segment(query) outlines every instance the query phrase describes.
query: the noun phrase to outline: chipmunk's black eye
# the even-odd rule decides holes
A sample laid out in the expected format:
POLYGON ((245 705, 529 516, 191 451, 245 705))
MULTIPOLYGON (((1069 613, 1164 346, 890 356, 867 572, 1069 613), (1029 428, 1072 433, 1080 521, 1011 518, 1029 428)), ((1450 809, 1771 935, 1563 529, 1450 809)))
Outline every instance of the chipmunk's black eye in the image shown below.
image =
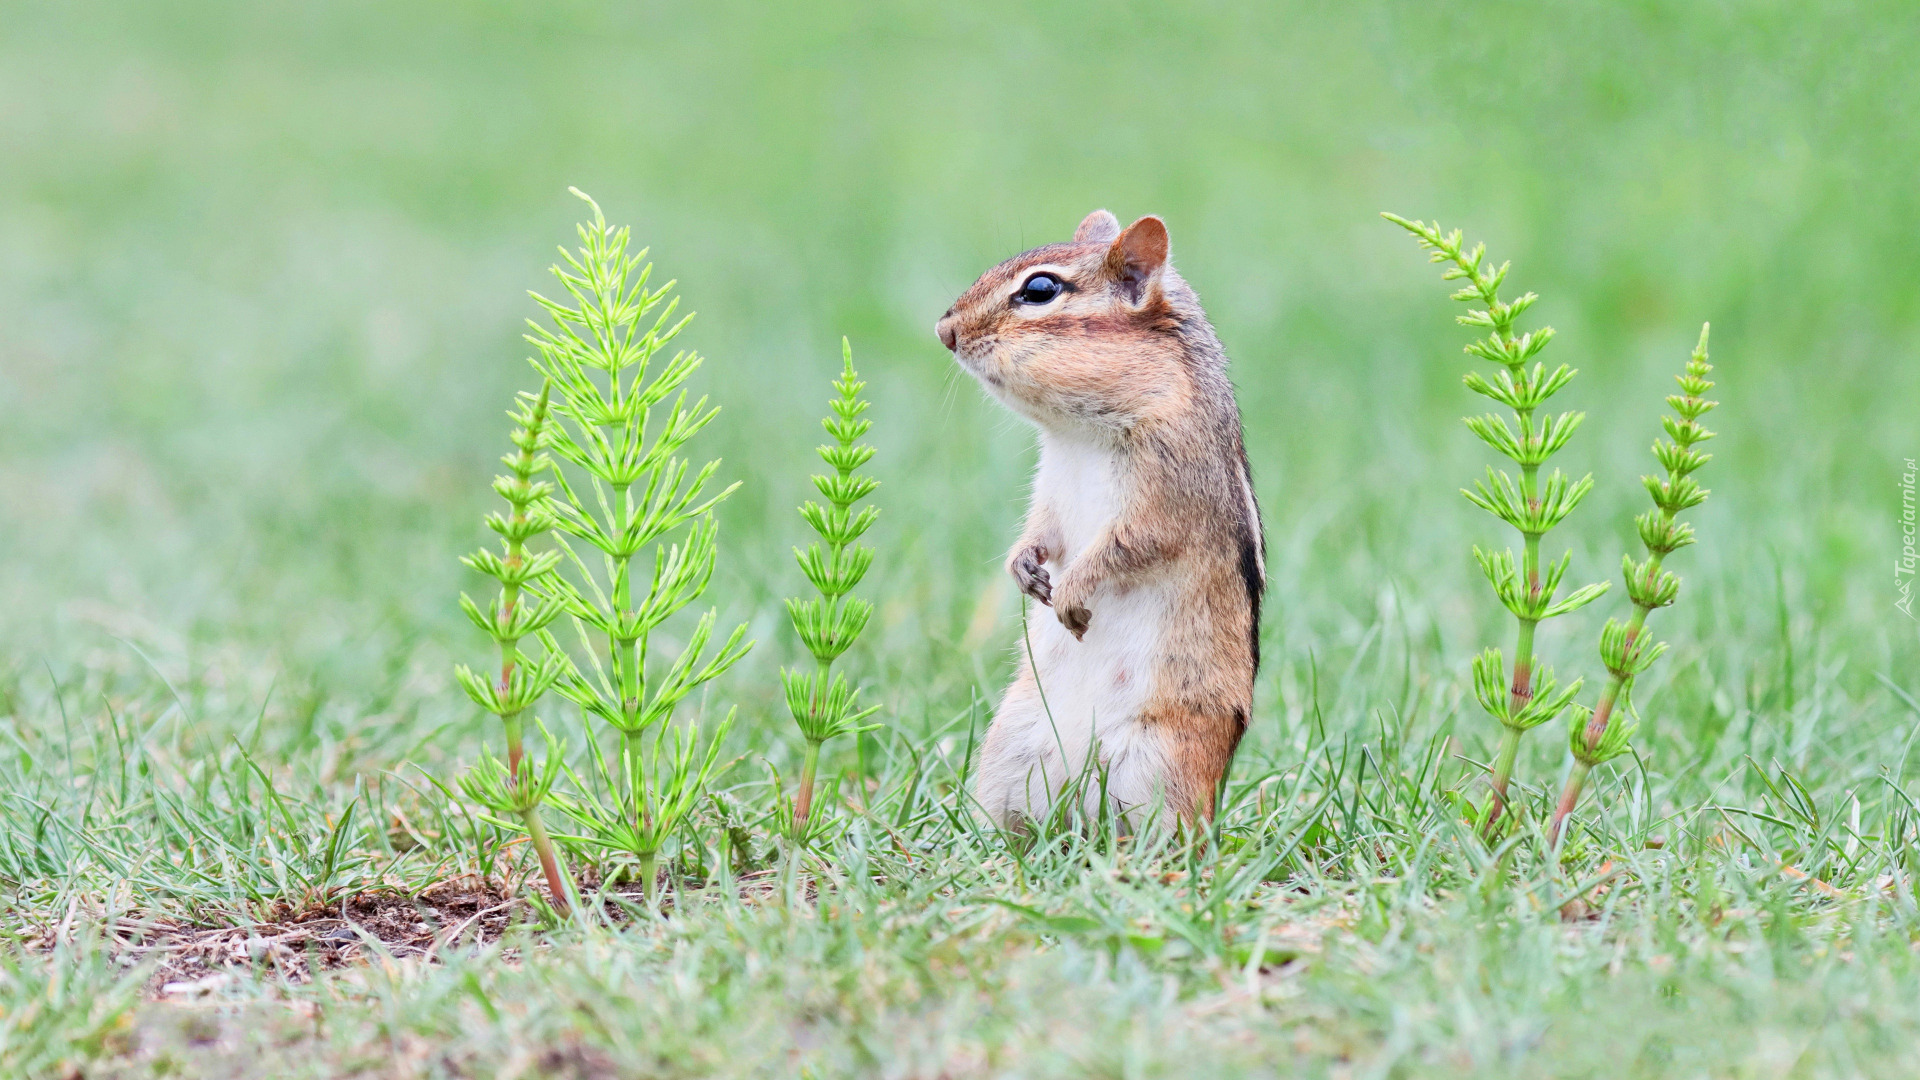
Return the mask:
POLYGON ((1015 296, 1016 302, 1033 305, 1047 304, 1066 290, 1065 284, 1051 273, 1042 272, 1035 274, 1026 280, 1021 289, 1015 296))

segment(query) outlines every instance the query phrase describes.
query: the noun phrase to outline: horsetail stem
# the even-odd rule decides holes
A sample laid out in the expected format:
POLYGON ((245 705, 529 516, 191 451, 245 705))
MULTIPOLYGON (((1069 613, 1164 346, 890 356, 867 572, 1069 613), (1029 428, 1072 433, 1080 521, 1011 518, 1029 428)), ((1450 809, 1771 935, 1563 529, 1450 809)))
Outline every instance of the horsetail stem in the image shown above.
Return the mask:
POLYGON ((821 459, 833 469, 833 475, 813 475, 813 483, 828 505, 806 502, 799 512, 821 539, 794 553, 804 574, 820 596, 786 601, 794 630, 816 661, 813 672, 782 670, 782 680, 790 711, 806 742, 802 770, 791 814, 790 834, 797 843, 806 843, 821 746, 831 738, 873 729, 860 723, 880 707, 857 708, 858 689, 830 668, 858 637, 874 611, 871 603, 851 594, 872 564, 874 550, 858 542, 878 517, 879 509, 870 505, 855 511, 854 506, 878 488, 878 481, 856 472, 873 457, 873 447, 859 442, 873 425, 864 415, 871 404, 860 396, 864 386, 852 364, 850 343, 843 338, 843 368, 823 426, 834 442, 817 448, 821 459))
POLYGON ((1553 338, 1552 328, 1518 333, 1514 323, 1538 298, 1531 291, 1508 303, 1498 295, 1511 264, 1488 267, 1483 243, 1466 249, 1461 232, 1385 213, 1385 218, 1412 233, 1434 262, 1448 264, 1442 280, 1467 282, 1451 298, 1479 306, 1456 318, 1461 324, 1483 328, 1487 334, 1465 347, 1466 352, 1499 365, 1492 379, 1471 371, 1463 379, 1469 389, 1511 410, 1514 424, 1494 413, 1469 418, 1464 422, 1477 437, 1518 465, 1519 480, 1492 468, 1463 496, 1521 533, 1522 553, 1517 567, 1511 549, 1495 552, 1475 546, 1472 552, 1500 601, 1516 618, 1515 656, 1510 681, 1499 648, 1484 649, 1474 660, 1475 690, 1483 709, 1504 727, 1489 778, 1491 800, 1485 820, 1490 831, 1504 812, 1514 763, 1523 733, 1561 714, 1581 687, 1581 679, 1562 689, 1534 652, 1538 624, 1586 605, 1606 590, 1606 583, 1583 585, 1557 601, 1555 595, 1571 559, 1570 551, 1552 564, 1542 563, 1541 539, 1576 508, 1593 486, 1591 474, 1573 482, 1556 468, 1542 480, 1539 468, 1565 446, 1584 419, 1584 413, 1568 412, 1536 418, 1536 411, 1578 373, 1564 364, 1549 372, 1535 358, 1553 338))
POLYGON ((455 672, 472 700, 502 720, 509 758, 504 768, 488 754, 461 779, 467 794, 496 814, 518 818, 538 854, 554 908, 563 915, 569 911, 569 883, 538 813, 550 789, 559 761, 558 747, 550 742, 545 770, 536 778, 525 761, 523 716, 565 671, 564 659, 548 649, 532 662, 519 650, 522 639, 540 633, 560 612, 555 604, 523 596, 524 587, 551 573, 560 558, 559 551, 528 552, 528 541, 546 532, 553 520, 547 506, 554 485, 534 479, 551 464, 542 450, 550 435, 551 399, 549 383, 537 395, 521 393, 516 410, 508 414, 517 424, 510 437, 516 451, 500 459, 510 473, 495 478, 493 488, 510 506, 509 514, 490 513, 485 522, 501 539, 501 552, 482 549, 462 559, 468 566, 495 579, 500 590, 485 612, 466 593, 460 597, 461 608, 498 646, 498 675, 490 681, 462 664, 455 672))
POLYGON ((577 228, 580 245, 551 270, 564 292, 559 300, 533 294, 551 323, 529 322, 534 367, 557 391, 551 446, 555 456, 552 525, 566 564, 540 581, 541 596, 571 617, 579 643, 557 690, 610 729, 619 750, 611 763, 591 732, 587 743, 600 784, 582 784, 556 805, 586 830, 590 845, 632 859, 651 902, 658 856, 702 795, 733 714, 704 740, 694 724, 672 722, 679 702, 732 667, 752 646, 743 623, 709 653, 718 612, 710 608, 687 630, 679 656, 662 665, 649 654, 654 631, 705 593, 717 563, 717 525, 712 510, 739 485, 708 491, 719 461, 692 470, 678 454, 720 411, 703 397, 689 403, 685 384, 703 362, 695 352, 665 352, 692 316, 678 316, 672 281, 653 287, 645 250, 629 251, 629 229, 609 226, 599 206, 578 190, 593 218, 577 228))
POLYGON ((1695 541, 1692 526, 1677 521, 1678 514, 1705 501, 1709 493, 1691 477, 1712 456, 1693 449, 1715 435, 1698 421, 1718 404, 1703 397, 1713 386, 1707 348, 1710 327, 1703 324, 1697 345, 1677 380, 1681 392, 1666 399, 1674 414, 1661 417, 1667 440, 1656 440, 1651 450, 1667 471, 1665 480, 1649 475, 1641 479, 1655 506, 1635 519, 1646 557, 1636 562, 1630 554, 1623 556, 1622 572, 1633 611, 1624 625, 1611 617, 1600 634, 1600 656, 1610 675, 1594 708, 1574 707, 1568 745, 1576 761, 1557 803, 1548 836, 1557 843, 1567 818, 1578 803, 1590 769, 1626 752, 1638 720, 1619 721, 1618 712, 1632 714, 1631 691, 1634 680, 1666 650, 1666 643, 1649 643, 1644 626, 1653 610, 1672 605, 1677 598, 1680 579, 1662 567, 1667 556, 1695 541))

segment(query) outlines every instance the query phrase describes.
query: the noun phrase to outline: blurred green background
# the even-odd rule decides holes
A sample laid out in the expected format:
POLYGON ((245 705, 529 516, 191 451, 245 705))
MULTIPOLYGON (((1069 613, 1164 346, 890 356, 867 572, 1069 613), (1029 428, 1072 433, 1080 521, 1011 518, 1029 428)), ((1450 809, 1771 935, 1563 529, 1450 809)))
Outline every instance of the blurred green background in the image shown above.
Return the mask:
MULTIPOLYGON (((484 651, 452 603, 469 581, 455 557, 477 543, 511 392, 531 385, 520 324, 581 207, 565 190, 578 184, 645 243, 700 316, 685 338, 710 358, 698 383, 725 408, 705 444, 745 486, 727 507, 713 603, 752 624, 763 647, 715 692, 775 724, 773 666, 795 653, 776 599, 803 586, 788 554, 841 334, 871 383, 882 503, 879 634, 851 658, 903 723, 997 691, 1016 610, 998 561, 1020 518, 1032 438, 958 373, 931 333, 933 319, 982 269, 1025 247, 1063 238, 1089 209, 1160 215, 1232 358, 1273 552, 1269 700, 1286 697, 1289 659, 1358 650, 1384 610, 1459 665, 1501 623, 1466 549, 1508 539, 1455 494, 1489 459, 1457 420, 1473 408, 1446 289, 1380 209, 1462 226, 1504 259, 1561 336, 1546 356, 1582 369, 1560 400, 1590 417, 1562 464, 1597 475, 1596 495, 1562 532, 1583 581, 1615 576, 1668 379, 1708 319, 1721 383, 1701 543, 1678 560, 1695 589, 1664 628, 1697 656, 1720 633, 1857 682, 1913 666, 1916 626, 1892 607, 1900 459, 1920 452, 1917 251, 1920 20, 1905 3, 1069 4, 89 3, 0 4, 0 599, 12 692, 108 656, 230 693, 232 707, 329 725, 346 743, 374 741, 397 705, 464 730, 477 723, 446 675, 452 659, 484 651)), ((1588 656, 1598 609, 1546 642, 1567 661, 1588 656)))

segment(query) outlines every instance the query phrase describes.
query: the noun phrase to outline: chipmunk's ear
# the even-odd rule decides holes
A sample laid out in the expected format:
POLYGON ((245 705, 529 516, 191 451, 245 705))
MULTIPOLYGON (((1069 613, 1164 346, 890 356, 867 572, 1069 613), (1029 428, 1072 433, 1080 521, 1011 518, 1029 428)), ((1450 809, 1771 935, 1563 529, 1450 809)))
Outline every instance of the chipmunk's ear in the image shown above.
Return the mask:
POLYGON ((1094 242, 1109 243, 1120 235, 1121 231, 1118 219, 1108 210, 1100 209, 1091 213, 1080 223, 1073 236, 1073 242, 1094 242))
POLYGON ((1161 276, 1169 251, 1169 238, 1164 222, 1156 216, 1147 216, 1136 221, 1113 241, 1105 260, 1105 269, 1115 280, 1129 303, 1138 306, 1147 297, 1159 289, 1161 276))

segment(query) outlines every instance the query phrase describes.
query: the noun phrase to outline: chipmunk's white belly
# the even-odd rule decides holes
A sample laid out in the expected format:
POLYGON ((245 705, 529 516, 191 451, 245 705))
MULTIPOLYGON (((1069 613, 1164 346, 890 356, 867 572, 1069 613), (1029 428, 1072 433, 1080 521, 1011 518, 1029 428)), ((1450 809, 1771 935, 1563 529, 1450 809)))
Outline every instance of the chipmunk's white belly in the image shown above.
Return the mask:
POLYGON ((1059 742, 1054 753, 1063 753, 1070 772, 1077 773, 1089 759, 1089 751, 1097 741, 1099 751, 1092 760, 1109 767, 1109 792, 1132 806, 1149 801, 1148 780, 1157 774, 1158 740, 1140 726, 1139 715, 1151 694, 1167 604, 1162 585, 1144 584, 1125 589, 1103 588, 1091 600, 1092 622, 1083 638, 1076 640, 1049 610, 1039 609, 1030 619, 1035 674, 1051 723, 1043 738, 1059 742))
MULTIPOLYGON (((1083 638, 1076 640, 1050 608, 1034 607, 1029 617, 1034 669, 1051 720, 1042 737, 1058 741, 1052 753, 1063 753, 1069 771, 1078 774, 1097 741, 1098 753, 1092 760, 1108 769, 1108 794, 1124 806, 1145 806, 1154 800, 1153 784, 1164 775, 1158 735, 1141 727, 1138 717, 1151 694, 1170 600, 1165 583, 1149 581, 1099 587, 1087 601, 1092 620, 1083 638)), ((1094 443, 1046 439, 1035 491, 1059 524, 1064 550, 1046 566, 1056 587, 1119 511, 1120 495, 1114 450, 1094 443)))

